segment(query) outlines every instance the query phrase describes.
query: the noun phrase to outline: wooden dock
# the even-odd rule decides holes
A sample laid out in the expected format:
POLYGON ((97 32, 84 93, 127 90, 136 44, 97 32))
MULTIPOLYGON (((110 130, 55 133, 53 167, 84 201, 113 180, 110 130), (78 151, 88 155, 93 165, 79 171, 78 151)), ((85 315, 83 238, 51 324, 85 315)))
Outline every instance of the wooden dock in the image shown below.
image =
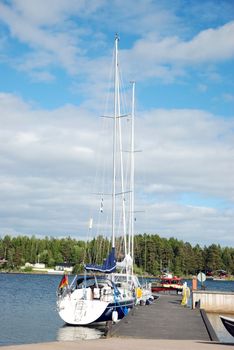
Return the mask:
POLYGON ((173 295, 162 295, 150 305, 141 306, 137 306, 122 320, 111 328, 109 332, 109 337, 123 337, 149 339, 163 339, 186 340, 195 340, 210 341, 211 339, 209 330, 204 322, 199 309, 192 310, 191 308, 181 306, 181 296, 173 295))

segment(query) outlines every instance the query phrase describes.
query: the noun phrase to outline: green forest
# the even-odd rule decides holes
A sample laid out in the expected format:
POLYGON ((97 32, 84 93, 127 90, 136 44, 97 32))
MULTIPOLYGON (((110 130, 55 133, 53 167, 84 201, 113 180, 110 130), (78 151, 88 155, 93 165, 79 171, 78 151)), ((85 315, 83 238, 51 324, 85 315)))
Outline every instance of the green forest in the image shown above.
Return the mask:
MULTIPOLYGON (((165 239, 156 234, 154 235, 145 234, 135 236, 134 241, 135 253, 134 260, 136 272, 143 274, 147 274, 157 276, 163 268, 168 268, 170 271, 179 276, 187 276, 196 274, 199 271, 214 271, 224 269, 229 275, 234 275, 234 247, 222 247, 216 244, 202 247, 198 245, 193 246, 189 243, 173 238, 165 239)), ((13 237, 6 235, 0 239, 0 269, 7 271, 19 271, 21 266, 28 262, 32 264, 39 261, 49 267, 53 267, 57 264, 66 262, 74 265, 74 272, 81 272, 83 268, 83 263, 90 262, 101 264, 107 255, 110 248, 110 243, 106 238, 99 236, 90 241, 77 240, 70 237, 60 239, 51 237, 40 238, 24 236, 19 236, 13 237)), ((117 259, 121 260, 121 255, 123 240, 120 236, 116 243, 117 259)))

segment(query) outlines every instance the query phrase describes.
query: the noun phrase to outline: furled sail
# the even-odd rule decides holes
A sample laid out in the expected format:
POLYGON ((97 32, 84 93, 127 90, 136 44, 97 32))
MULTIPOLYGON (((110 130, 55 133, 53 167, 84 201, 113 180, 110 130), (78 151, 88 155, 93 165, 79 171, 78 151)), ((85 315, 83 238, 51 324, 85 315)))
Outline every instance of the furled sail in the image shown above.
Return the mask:
POLYGON ((127 269, 132 268, 133 262, 133 260, 131 256, 129 255, 131 254, 127 254, 121 262, 117 262, 117 268, 123 268, 127 269))
POLYGON ((113 246, 112 249, 106 260, 104 261, 103 265, 90 264, 86 264, 85 269, 88 271, 95 271, 105 273, 110 273, 115 271, 116 269, 116 262, 115 253, 115 249, 113 246))

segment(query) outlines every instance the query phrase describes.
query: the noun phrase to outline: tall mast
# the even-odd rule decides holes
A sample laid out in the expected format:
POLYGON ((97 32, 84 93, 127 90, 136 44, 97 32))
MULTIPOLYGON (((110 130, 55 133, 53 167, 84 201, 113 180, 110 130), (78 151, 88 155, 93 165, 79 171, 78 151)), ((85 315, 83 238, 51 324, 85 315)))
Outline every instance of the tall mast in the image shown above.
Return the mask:
POLYGON ((135 124, 134 126, 135 120, 135 82, 132 82, 132 100, 131 121, 131 160, 130 165, 131 163, 130 172, 130 191, 131 189, 130 196, 130 232, 129 245, 131 241, 131 247, 129 246, 129 250, 132 258, 134 261, 134 180, 135 182, 134 176, 135 158, 134 160, 135 147, 134 132, 135 124))
POLYGON ((117 34, 116 33, 115 40, 115 58, 114 89, 114 113, 113 134, 113 167, 112 188, 112 247, 115 247, 115 221, 116 195, 116 150, 117 132, 117 128, 118 106, 118 44, 119 38, 117 34))
POLYGON ((117 75, 116 73, 117 81, 117 92, 116 90, 117 95, 117 99, 118 109, 117 115, 118 121, 117 120, 118 126, 118 136, 119 146, 120 160, 119 158, 120 164, 121 187, 122 207, 122 219, 123 227, 124 247, 124 255, 126 256, 127 252, 126 233, 126 214, 125 193, 124 179, 123 160, 122 139, 121 117, 120 100, 120 77, 119 64, 117 61, 117 75))

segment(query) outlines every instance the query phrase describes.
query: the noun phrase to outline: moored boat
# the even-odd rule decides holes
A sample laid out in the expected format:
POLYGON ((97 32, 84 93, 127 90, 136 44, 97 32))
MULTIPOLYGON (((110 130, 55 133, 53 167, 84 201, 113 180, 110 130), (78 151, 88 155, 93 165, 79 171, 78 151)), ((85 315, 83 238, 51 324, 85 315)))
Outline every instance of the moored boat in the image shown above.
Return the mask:
POLYGON ((69 287, 64 289, 61 295, 58 295, 58 309, 60 317, 68 324, 73 325, 88 325, 94 323, 104 322, 112 320, 116 321, 123 318, 134 305, 135 301, 131 294, 127 293, 123 295, 113 282, 105 276, 98 276, 94 274, 93 276, 85 276, 81 278, 77 277, 69 287))
POLYGON ((152 284, 151 288, 153 293, 164 292, 172 293, 176 293, 178 294, 182 292, 183 287, 183 283, 181 278, 176 276, 174 276, 171 274, 165 274, 167 275, 163 275, 158 281, 152 283, 152 284))
POLYGON ((229 333, 230 334, 234 337, 234 318, 232 318, 224 316, 220 316, 220 318, 224 326, 229 333))
MULTIPOLYGON (((123 168, 122 159, 119 155, 122 151, 119 146, 122 145, 121 132, 119 98, 119 84, 118 43, 119 39, 116 34, 115 40, 114 63, 115 68, 114 81, 114 101, 113 116, 109 117, 113 120, 112 151, 112 174, 111 213, 111 251, 102 265, 95 264, 94 261, 85 265, 84 278, 80 279, 77 275, 70 285, 67 278, 62 279, 58 290, 57 307, 59 315, 67 324, 76 325, 87 325, 98 322, 115 321, 124 317, 135 304, 136 301, 135 292, 128 284, 125 289, 121 286, 117 286, 114 276, 117 267, 115 246, 117 225, 117 203, 118 192, 124 195, 123 182, 123 168), (117 168, 120 168, 121 182, 117 181, 117 168)), ((100 210, 103 213, 103 202, 100 210)), ((126 279, 129 280, 127 271, 126 279)), ((124 202, 124 197, 121 201, 124 202)), ((125 207, 123 211, 125 214, 125 207)))

